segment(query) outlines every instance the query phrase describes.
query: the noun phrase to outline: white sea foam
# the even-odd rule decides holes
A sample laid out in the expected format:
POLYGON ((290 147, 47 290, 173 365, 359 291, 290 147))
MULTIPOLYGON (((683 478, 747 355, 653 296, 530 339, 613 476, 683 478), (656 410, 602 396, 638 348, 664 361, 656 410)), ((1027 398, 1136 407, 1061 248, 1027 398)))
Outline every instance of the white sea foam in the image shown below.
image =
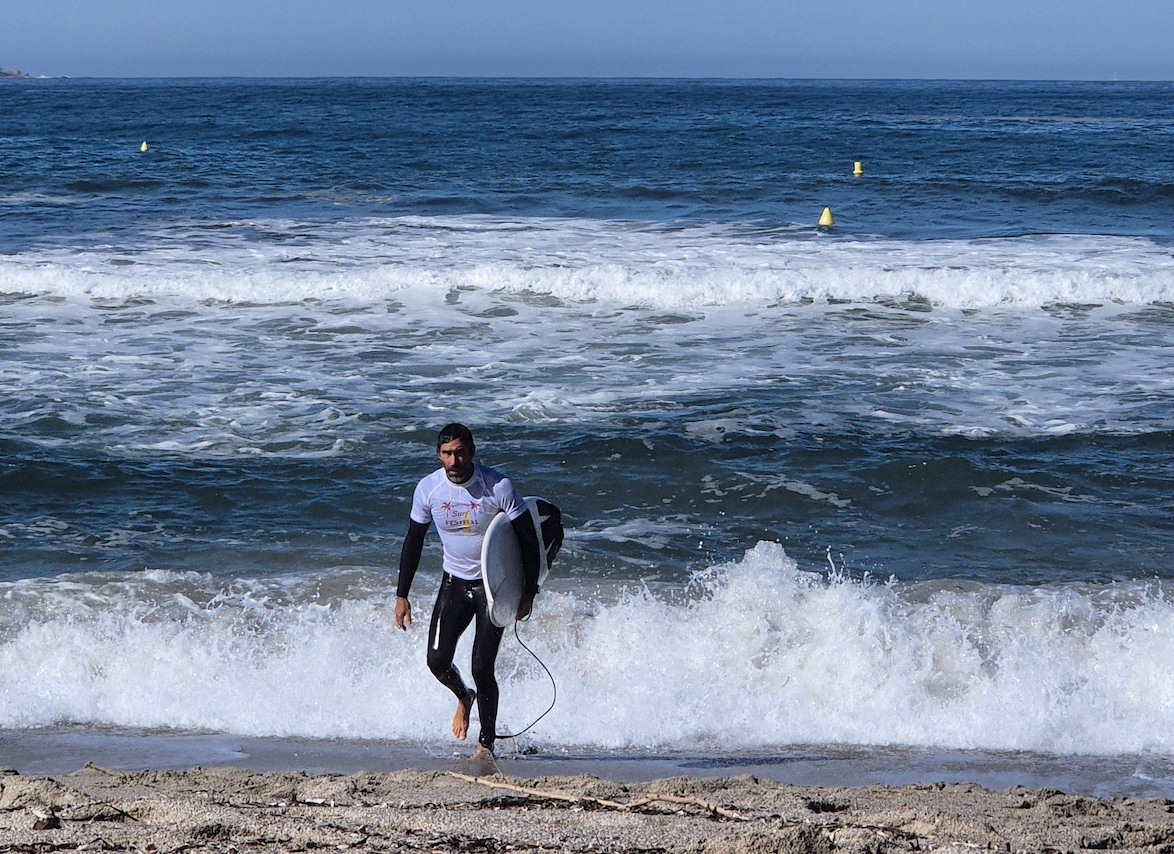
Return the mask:
POLYGON ((479 399, 478 424, 678 424, 687 436, 720 444, 731 438, 859 429, 979 437, 1151 432, 1170 429, 1167 301, 1174 300, 1174 265, 1166 248, 1143 239, 1052 236, 1003 240, 906 242, 838 238, 793 230, 767 232, 717 226, 670 229, 619 223, 548 220, 510 222, 473 218, 371 220, 316 227, 290 222, 238 223, 227 229, 171 228, 144 246, 38 252, 0 258, 6 356, 0 363, 0 430, 47 444, 83 441, 120 454, 332 456, 342 454, 373 433, 413 429, 454 396, 479 399))
POLYGON ((175 226, 137 245, 38 251, 0 259, 0 292, 111 299, 175 296, 198 300, 276 303, 313 299, 378 301, 403 298, 412 292, 462 291, 546 294, 568 302, 600 302, 677 309, 731 305, 919 299, 944 308, 1103 303, 1141 304, 1174 300, 1174 268, 1168 248, 1141 238, 1056 235, 986 240, 902 241, 837 237, 796 229, 767 231, 733 226, 658 228, 624 222, 541 219, 506 221, 480 217, 407 218, 325 225, 285 221, 239 222, 222 229, 175 226))
MULTIPOLYGON (((554 583, 521 633, 558 679, 558 705, 531 733, 535 742, 551 748, 765 749, 799 743, 897 744, 1078 753, 1174 752, 1174 611, 1158 583, 1089 587, 1060 586, 1031 589, 940 582, 917 585, 862 583, 801 572, 777 544, 761 543, 736 563, 711 568, 687 590, 594 590, 554 583)), ((261 581, 218 582, 207 575, 159 572, 117 577, 79 576, 3 584, 4 617, 0 632, 0 726, 8 728, 78 721, 151 727, 203 728, 242 734, 371 737, 443 742, 452 701, 423 664, 430 591, 417 591, 417 625, 404 635, 392 626, 390 597, 377 574, 341 569, 332 574, 261 581)), ((517 730, 544 709, 551 696, 547 678, 509 637, 497 665, 503 688, 502 727, 517 730)))

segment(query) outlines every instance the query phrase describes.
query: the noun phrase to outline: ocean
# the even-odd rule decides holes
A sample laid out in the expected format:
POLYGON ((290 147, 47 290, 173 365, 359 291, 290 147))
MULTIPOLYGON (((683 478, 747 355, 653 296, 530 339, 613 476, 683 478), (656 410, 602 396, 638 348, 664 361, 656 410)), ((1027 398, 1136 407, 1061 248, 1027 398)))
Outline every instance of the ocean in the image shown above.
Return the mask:
POLYGON ((440 571, 434 532, 412 594, 417 626, 403 634, 392 623, 396 571, 414 483, 435 467, 435 430, 454 419, 474 429, 480 460, 562 507, 568 538, 531 619, 506 637, 498 663, 502 731, 517 732, 555 707, 508 748, 517 774, 544 767, 737 768, 781 777, 818 766, 834 780, 938 778, 999 766, 998 781, 1057 781, 1095 792, 1174 793, 1174 84, 866 81, 215 79, 203 80, 23 80, 0 83, 0 763, 28 772, 72 770, 93 755, 116 767, 248 761, 268 750, 335 769, 400 756, 450 761, 452 699, 424 666, 427 620, 440 571))

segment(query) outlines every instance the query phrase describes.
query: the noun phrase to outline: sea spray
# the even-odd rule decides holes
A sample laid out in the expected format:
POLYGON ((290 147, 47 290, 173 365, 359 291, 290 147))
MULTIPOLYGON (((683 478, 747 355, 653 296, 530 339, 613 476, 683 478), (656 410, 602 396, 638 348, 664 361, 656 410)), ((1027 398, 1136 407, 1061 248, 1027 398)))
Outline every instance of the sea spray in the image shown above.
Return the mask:
MULTIPOLYGON (((801 571, 777 543, 759 543, 739 561, 710 568, 686 588, 634 586, 592 589, 564 580, 540 598, 535 617, 520 629, 558 682, 559 705, 527 738, 549 749, 776 750, 799 744, 907 745, 1104 754, 1174 749, 1174 611, 1157 582, 1027 588, 938 583, 879 583, 801 571)), ((350 569, 326 576, 247 581, 225 586, 209 575, 159 573, 127 583, 86 575, 4 585, 6 615, 0 652, 0 724, 6 727, 91 724, 209 730, 251 735, 443 740, 452 700, 425 669, 423 648, 431 591, 420 589, 414 629, 402 634, 391 623, 391 592, 377 590, 377 575, 350 569)), ((499 660, 503 726, 522 725, 549 700, 550 684, 527 654, 507 639, 499 660)))

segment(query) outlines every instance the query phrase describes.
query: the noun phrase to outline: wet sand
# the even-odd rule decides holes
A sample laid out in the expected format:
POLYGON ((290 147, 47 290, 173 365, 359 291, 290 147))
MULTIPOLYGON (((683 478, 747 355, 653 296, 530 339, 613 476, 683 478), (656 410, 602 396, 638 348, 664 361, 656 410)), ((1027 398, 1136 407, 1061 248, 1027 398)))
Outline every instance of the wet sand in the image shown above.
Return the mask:
MULTIPOLYGON (((505 775, 521 778, 589 775, 612 781, 631 782, 682 776, 707 778, 750 775, 792 785, 826 787, 899 786, 926 783, 974 783, 995 791, 1020 786, 1102 798, 1121 796, 1174 798, 1174 757, 1159 754, 1091 756, 905 747, 869 747, 837 745, 794 745, 777 751, 707 752, 624 751, 608 752, 542 751, 532 746, 499 740, 498 763, 505 775)), ((220 733, 83 726, 62 727, 0 731, 0 769, 9 768, 31 776, 69 775, 89 762, 112 770, 184 770, 195 767, 232 767, 262 773, 354 774, 362 772, 451 771, 472 749, 451 739, 429 744, 361 739, 259 738, 220 733)))
POLYGON ((500 852, 505 851, 875 852, 890 851, 1077 851, 1083 849, 1174 853, 1174 806, 1167 798, 1095 798, 1015 787, 996 792, 973 784, 927 784, 849 788, 794 786, 749 775, 707 778, 680 776, 642 782, 617 782, 592 776, 520 778, 465 764, 455 770, 350 774, 258 773, 238 768, 121 772, 90 764, 68 775, 36 776, 11 772, 0 775, 0 851, 278 852, 319 850, 500 852))

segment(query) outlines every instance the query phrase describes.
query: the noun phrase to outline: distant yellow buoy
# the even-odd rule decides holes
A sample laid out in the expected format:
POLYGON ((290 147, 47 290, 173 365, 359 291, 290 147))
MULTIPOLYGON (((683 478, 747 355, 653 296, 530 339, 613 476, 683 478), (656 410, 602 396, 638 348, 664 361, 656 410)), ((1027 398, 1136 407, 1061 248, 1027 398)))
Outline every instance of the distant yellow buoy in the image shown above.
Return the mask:
POLYGON ((146 153, 149 149, 148 144, 145 140, 141 145, 140 150, 141 152, 146 153))
POLYGON ((819 219, 819 226, 824 227, 829 227, 835 225, 835 220, 829 207, 825 207, 819 219))
POLYGON ((854 166, 853 175, 860 178, 863 174, 862 161, 855 161, 854 166))

